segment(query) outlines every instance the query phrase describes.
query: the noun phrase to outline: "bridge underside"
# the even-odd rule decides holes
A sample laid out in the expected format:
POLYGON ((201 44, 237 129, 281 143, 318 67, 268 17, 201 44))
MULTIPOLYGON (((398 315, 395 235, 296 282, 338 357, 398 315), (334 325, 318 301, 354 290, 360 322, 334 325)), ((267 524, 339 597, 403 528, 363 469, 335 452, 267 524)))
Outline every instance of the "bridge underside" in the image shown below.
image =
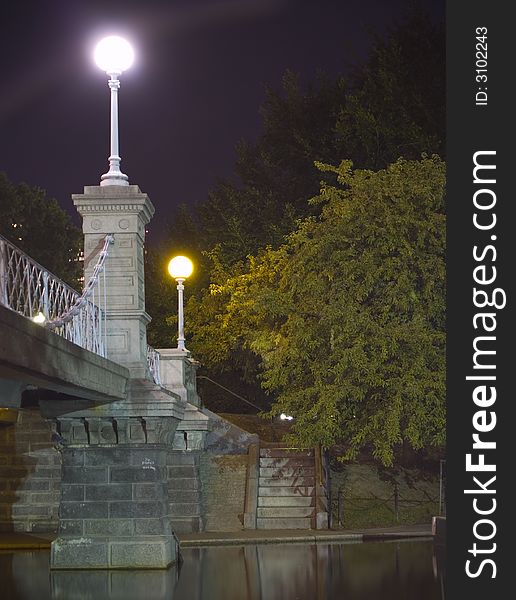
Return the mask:
POLYGON ((22 316, 0 305, 0 406, 18 407, 22 390, 28 385, 98 402, 113 402, 127 397, 129 374, 128 369, 80 347, 22 316))

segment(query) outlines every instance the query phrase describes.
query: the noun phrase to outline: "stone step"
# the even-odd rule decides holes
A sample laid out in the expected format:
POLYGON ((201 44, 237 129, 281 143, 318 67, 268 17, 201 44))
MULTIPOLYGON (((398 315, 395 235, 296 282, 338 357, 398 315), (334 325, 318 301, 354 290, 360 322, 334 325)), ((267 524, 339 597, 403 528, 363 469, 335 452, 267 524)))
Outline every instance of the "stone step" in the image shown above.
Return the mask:
POLYGON ((260 477, 279 479, 297 477, 313 477, 315 474, 315 467, 295 466, 297 467, 284 467, 280 468, 268 467, 260 467, 259 472, 260 477))
POLYGON ((268 477, 259 477, 259 487, 298 487, 302 488, 308 486, 315 486, 315 479, 312 475, 312 477, 297 476, 299 477, 285 477, 281 478, 275 477, 274 478, 268 477))
POLYGON ((262 447, 260 450, 260 457, 279 458, 289 458, 314 457, 314 449, 309 449, 300 450, 285 448, 281 448, 271 447, 273 448, 262 447))
POLYGON ((168 489, 170 493, 172 493, 177 490, 177 491, 200 490, 201 486, 199 479, 196 477, 175 477, 168 481, 168 489))
POLYGON ((258 496, 258 507, 283 507, 298 508, 315 506, 315 497, 287 496, 258 496))
POLYGON ((272 458, 260 457, 260 467, 274 467, 278 468, 283 467, 314 467, 314 461, 313 457, 272 458))
POLYGON ((259 487, 258 494, 264 497, 271 496, 275 497, 282 496, 305 497, 311 497, 314 493, 314 487, 305 486, 297 487, 281 487, 279 486, 265 487, 261 486, 263 487, 259 487))
POLYGON ((270 507, 266 508, 257 508, 257 518, 297 518, 310 517, 314 514, 315 508, 313 507, 270 507))
POLYGON ((311 529, 311 518, 257 518, 256 525, 258 529, 311 529))

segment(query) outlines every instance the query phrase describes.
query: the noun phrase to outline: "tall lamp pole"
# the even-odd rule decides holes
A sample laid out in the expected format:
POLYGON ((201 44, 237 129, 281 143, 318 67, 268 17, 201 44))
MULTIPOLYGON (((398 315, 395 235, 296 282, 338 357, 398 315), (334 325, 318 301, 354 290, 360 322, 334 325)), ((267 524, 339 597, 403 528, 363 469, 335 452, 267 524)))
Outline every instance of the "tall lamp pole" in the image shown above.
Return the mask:
POLYGON ((95 49, 94 56, 97 66, 109 75, 108 85, 111 91, 111 111, 110 144, 109 171, 101 176, 100 186, 114 185, 121 186, 129 185, 128 177, 120 171, 120 165, 118 123, 118 90, 120 86, 119 76, 132 65, 134 58, 134 52, 129 42, 119 36, 110 36, 100 40, 95 49))
POLYGON ((168 270, 170 274, 177 282, 178 298, 178 328, 177 349, 180 350, 185 351, 184 321, 183 299, 184 287, 183 282, 193 273, 193 265, 191 260, 184 256, 176 256, 168 263, 168 270))

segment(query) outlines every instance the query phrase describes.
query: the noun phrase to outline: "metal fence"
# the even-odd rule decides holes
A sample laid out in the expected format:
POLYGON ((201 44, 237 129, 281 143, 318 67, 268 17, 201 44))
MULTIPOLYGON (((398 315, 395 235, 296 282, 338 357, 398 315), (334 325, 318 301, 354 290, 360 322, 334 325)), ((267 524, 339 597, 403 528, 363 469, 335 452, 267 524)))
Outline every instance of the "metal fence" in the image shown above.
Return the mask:
POLYGON ((105 306, 106 302, 105 263, 108 253, 109 246, 113 241, 113 235, 106 236, 103 247, 90 279, 81 294, 75 290, 26 254, 0 234, 0 304, 52 330, 59 335, 80 346, 101 356, 106 357, 106 317, 105 306))
POLYGON ((150 372, 152 376, 153 380, 157 385, 161 385, 160 364, 160 356, 159 352, 150 346, 147 346, 147 364, 150 372))
POLYGON ((338 526, 355 526, 357 522, 370 521, 376 525, 392 523, 412 522, 415 517, 426 515, 430 518, 440 512, 439 498, 420 490, 417 498, 412 495, 407 497, 400 493, 398 486, 393 486, 393 493, 389 496, 377 496, 372 494, 368 496, 360 496, 352 494, 340 488, 334 496, 331 503, 333 519, 338 526), (376 524, 375 520, 382 521, 376 524))
MULTIPOLYGON (((106 328, 106 271, 105 266, 110 246, 115 238, 110 234, 105 237, 103 246, 91 276, 81 293, 75 290, 34 260, 0 234, 0 304, 42 325, 68 340, 103 357, 107 357, 106 328)), ((154 382, 161 386, 159 353, 148 345, 147 350, 147 363, 154 382)))

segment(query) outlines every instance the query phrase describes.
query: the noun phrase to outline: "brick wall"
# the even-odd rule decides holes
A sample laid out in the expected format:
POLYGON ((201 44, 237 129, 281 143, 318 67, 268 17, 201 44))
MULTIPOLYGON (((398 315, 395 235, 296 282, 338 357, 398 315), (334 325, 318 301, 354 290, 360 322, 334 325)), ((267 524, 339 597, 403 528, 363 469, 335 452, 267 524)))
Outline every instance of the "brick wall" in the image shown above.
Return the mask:
POLYGON ((50 426, 41 416, 38 408, 19 409, 16 422, 10 423, 0 422, 0 531, 11 531, 32 532, 53 531, 57 530, 61 471, 61 456, 52 446, 50 426))
POLYGON ((200 475, 202 483, 202 505, 206 531, 234 531, 243 529, 243 517, 245 501, 246 478, 248 458, 247 454, 235 455, 217 455, 205 453, 200 456, 200 475))

